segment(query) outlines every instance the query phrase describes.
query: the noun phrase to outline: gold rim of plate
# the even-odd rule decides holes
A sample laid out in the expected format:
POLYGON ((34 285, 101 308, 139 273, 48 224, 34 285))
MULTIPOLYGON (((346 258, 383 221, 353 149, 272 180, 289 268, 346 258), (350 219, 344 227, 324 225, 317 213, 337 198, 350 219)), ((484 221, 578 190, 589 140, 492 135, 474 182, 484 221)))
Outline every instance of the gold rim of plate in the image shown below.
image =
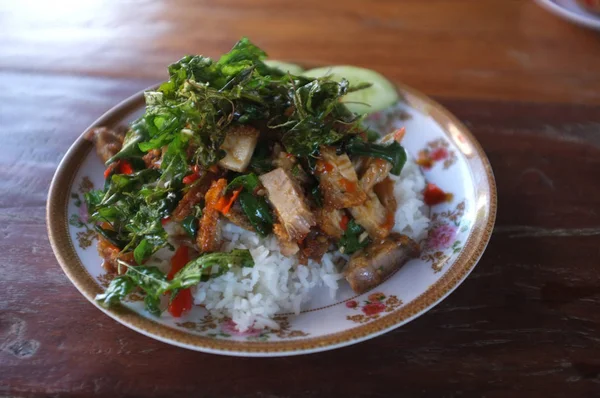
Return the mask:
MULTIPOLYGON (((224 340, 187 333, 147 318, 123 306, 115 306, 107 309, 98 305, 93 298, 103 290, 81 263, 69 234, 67 208, 72 185, 76 174, 93 145, 81 135, 70 148, 59 165, 51 184, 47 206, 47 226, 50 243, 58 261, 68 277, 80 292, 98 308, 117 321, 143 334, 168 343, 191 349, 213 353, 254 356, 269 355, 289 355, 321 351, 352 344, 381 334, 405 323, 438 303, 458 286, 472 270, 485 250, 493 230, 496 215, 497 197, 495 181, 489 161, 480 145, 467 128, 445 108, 420 92, 401 84, 397 84, 400 98, 411 107, 433 118, 442 128, 446 136, 464 156, 474 179, 476 215, 471 232, 460 254, 441 278, 415 299, 392 312, 368 323, 339 332, 323 336, 286 341, 269 342, 224 340)), ((116 126, 135 111, 144 106, 144 90, 121 102, 93 123, 86 131, 95 126, 116 126)))

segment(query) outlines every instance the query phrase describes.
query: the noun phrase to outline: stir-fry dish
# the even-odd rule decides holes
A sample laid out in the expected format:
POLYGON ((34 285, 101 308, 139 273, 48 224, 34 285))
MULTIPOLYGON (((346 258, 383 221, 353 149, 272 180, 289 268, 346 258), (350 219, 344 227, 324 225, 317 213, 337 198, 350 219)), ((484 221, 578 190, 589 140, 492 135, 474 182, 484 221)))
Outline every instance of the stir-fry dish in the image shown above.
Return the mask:
POLYGON ((343 277, 358 294, 375 287, 410 259, 419 255, 418 232, 428 225, 421 200, 424 180, 400 143, 406 131, 399 129, 380 135, 366 127, 362 117, 348 110, 348 94, 371 89, 369 84, 352 85, 347 80, 294 74, 265 62, 266 53, 244 38, 217 61, 203 56, 187 56, 168 67, 170 79, 157 89, 145 92, 146 112, 126 129, 98 127, 87 132, 106 168, 104 189, 90 191, 85 197, 90 219, 98 234, 98 250, 106 269, 116 276, 98 300, 103 306, 118 303, 133 291, 143 294, 147 311, 158 316, 166 310, 174 317, 180 317, 196 303, 220 316, 232 318, 241 330, 251 327, 276 327, 271 318, 280 310, 298 311, 313 287, 323 285, 335 290, 343 277), (402 206, 421 217, 418 229, 402 214, 402 206), (411 182, 409 189, 402 185, 406 178, 411 182))

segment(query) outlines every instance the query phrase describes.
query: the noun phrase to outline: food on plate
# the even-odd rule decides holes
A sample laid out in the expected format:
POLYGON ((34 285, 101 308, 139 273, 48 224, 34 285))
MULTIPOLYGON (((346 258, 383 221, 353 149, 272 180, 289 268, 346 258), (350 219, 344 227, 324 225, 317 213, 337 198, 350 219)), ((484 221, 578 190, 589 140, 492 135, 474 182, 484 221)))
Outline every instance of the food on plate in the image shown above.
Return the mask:
POLYGON ((380 74, 374 71, 353 66, 329 66, 309 70, 303 73, 304 76, 315 78, 328 76, 337 81, 347 80, 351 86, 357 87, 363 87, 363 89, 354 91, 345 95, 342 99, 350 111, 360 114, 365 114, 383 110, 398 102, 398 93, 393 84, 380 74))
POLYGON ((401 145, 404 129, 393 130, 383 137, 363 124, 363 118, 348 109, 350 95, 373 104, 375 109, 392 105, 398 98, 390 93, 391 84, 374 72, 354 67, 331 67, 335 78, 319 73, 293 74, 294 68, 265 63, 266 54, 244 38, 216 62, 204 56, 187 56, 169 66, 170 79, 157 89, 145 92, 146 112, 123 131, 98 126, 85 135, 95 143, 99 157, 106 165, 104 188, 85 194, 89 216, 98 234, 98 251, 107 270, 116 275, 104 293, 95 298, 103 305, 118 303, 134 290, 143 294, 147 311, 158 316, 166 310, 174 317, 182 316, 197 303, 216 316, 230 318, 240 330, 265 327, 278 328, 273 315, 283 311, 298 313, 314 287, 327 287, 333 295, 344 277, 355 292, 362 293, 374 287, 420 252, 418 242, 425 236, 428 223, 423 195, 426 183, 419 169, 401 145), (341 76, 345 73, 360 83, 356 86, 341 76))

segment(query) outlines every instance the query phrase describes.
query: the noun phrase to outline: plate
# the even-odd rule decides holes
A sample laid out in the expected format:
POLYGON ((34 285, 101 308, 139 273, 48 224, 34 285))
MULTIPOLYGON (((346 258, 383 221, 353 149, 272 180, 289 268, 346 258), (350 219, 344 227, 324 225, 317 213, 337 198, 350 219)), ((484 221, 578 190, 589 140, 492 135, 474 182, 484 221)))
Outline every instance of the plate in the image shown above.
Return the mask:
MULTIPOLYGON (((47 222, 50 241, 55 254, 65 273, 81 293, 100 310, 124 325, 154 339, 189 349, 211 353, 242 356, 279 356, 312 353, 350 345, 382 334, 400 326, 423 314, 449 295, 470 273, 483 253, 492 232, 496 213, 496 190, 492 170, 483 150, 467 128, 439 104, 411 88, 402 85, 398 88, 401 101, 391 109, 370 115, 368 122, 385 132, 404 126, 407 132, 403 144, 411 156, 427 160, 423 172, 427 180, 452 194, 452 201, 431 207, 432 224, 420 258, 411 261, 376 288, 362 295, 356 295, 343 280, 333 301, 326 289, 316 290, 300 315, 281 314, 276 317, 281 329, 251 330, 240 334, 230 322, 215 319, 198 306, 183 318, 173 318, 167 313, 158 318, 144 312, 142 299, 134 294, 122 305, 107 309, 99 306, 93 298, 109 284, 110 278, 101 266, 102 261, 97 252, 94 232, 85 222, 85 211, 81 202, 83 192, 103 184, 103 166, 91 144, 80 136, 68 151, 58 168, 51 184, 47 209, 47 222)), ((89 127, 126 125, 144 111, 144 98, 142 91, 114 107, 89 127)))
POLYGON ((576 24, 594 29, 600 30, 600 16, 587 10, 575 0, 535 0, 538 4, 547 10, 560 17, 576 24))

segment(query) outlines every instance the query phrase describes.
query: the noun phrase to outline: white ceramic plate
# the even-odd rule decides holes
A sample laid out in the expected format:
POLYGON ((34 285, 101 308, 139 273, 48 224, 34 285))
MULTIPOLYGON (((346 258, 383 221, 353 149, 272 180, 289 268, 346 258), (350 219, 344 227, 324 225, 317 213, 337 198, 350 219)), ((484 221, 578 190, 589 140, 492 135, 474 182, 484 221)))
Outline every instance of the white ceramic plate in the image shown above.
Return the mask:
MULTIPOLYGON (((95 235, 88 225, 77 223, 84 211, 79 201, 84 191, 103 185, 103 166, 89 142, 80 137, 68 151, 57 170, 50 189, 48 205, 48 232, 53 249, 66 274, 85 297, 108 315, 124 325, 153 338, 186 348, 213 353, 244 356, 277 356, 309 353, 336 348, 368 339, 400 326, 421 315, 448 295, 467 277, 484 251, 493 228, 496 210, 496 190, 491 168, 483 150, 465 127, 441 106, 425 96, 405 86, 399 86, 401 102, 393 109, 370 116, 370 122, 387 132, 404 125, 407 131, 403 144, 413 157, 428 160, 431 166, 423 169, 426 179, 454 195, 451 202, 435 206, 431 210, 432 225, 421 257, 410 262, 382 284, 368 293, 356 295, 343 280, 336 299, 332 300, 327 291, 314 290, 314 295, 300 315, 282 314, 277 317, 281 330, 253 330, 240 334, 227 322, 216 320, 198 306, 183 318, 177 319, 166 313, 158 319, 145 312, 141 301, 134 295, 123 305, 108 309, 100 307, 94 301, 95 295, 101 292, 111 278, 100 265, 102 261, 96 250, 95 235)), ((103 115, 92 126, 114 126, 126 124, 144 111, 143 93, 138 93, 103 115)))
POLYGON ((575 0, 536 0, 537 3, 547 10, 560 17, 579 25, 595 29, 600 30, 600 15, 588 11, 575 0))

